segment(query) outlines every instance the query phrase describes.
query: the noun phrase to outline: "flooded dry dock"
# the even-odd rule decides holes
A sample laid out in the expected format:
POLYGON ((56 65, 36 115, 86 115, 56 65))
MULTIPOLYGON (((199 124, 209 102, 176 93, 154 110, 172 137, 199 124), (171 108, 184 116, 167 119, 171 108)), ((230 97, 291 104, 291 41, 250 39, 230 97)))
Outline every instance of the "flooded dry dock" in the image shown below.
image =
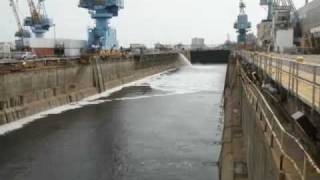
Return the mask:
POLYGON ((0 137, 0 179, 32 180, 53 179, 68 180, 73 179, 82 180, 95 179, 140 180, 144 179, 163 180, 179 179, 184 180, 218 180, 217 160, 220 151, 221 125, 219 120, 221 99, 224 85, 225 65, 213 65, 207 66, 197 65, 184 67, 178 70, 166 73, 122 90, 107 97, 92 101, 80 108, 66 111, 60 114, 49 115, 30 124, 21 129, 0 137))

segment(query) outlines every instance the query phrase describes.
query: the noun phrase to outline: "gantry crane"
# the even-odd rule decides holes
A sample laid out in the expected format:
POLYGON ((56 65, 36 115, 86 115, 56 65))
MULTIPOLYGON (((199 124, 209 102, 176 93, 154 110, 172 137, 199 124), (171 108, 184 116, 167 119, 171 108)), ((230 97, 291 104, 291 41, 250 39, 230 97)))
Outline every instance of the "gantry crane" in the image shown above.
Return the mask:
POLYGON ((240 10, 240 14, 238 16, 237 21, 234 25, 234 28, 237 29, 238 35, 238 43, 246 43, 247 33, 251 27, 251 23, 248 20, 248 16, 245 12, 245 7, 246 7, 245 3, 241 0, 240 1, 240 6, 239 4, 240 10))
POLYGON ((298 12, 292 0, 261 0, 261 5, 267 5, 268 7, 268 12, 267 21, 271 21, 273 25, 273 31, 276 31, 280 29, 285 29, 292 28, 294 29, 295 37, 300 36, 300 21, 299 17, 298 12))
POLYGON ((261 0, 260 3, 260 5, 264 6, 268 6, 268 11, 267 20, 270 21, 274 20, 273 18, 277 11, 282 11, 283 13, 285 12, 290 15, 292 12, 294 16, 292 20, 297 20, 298 17, 296 8, 292 0, 261 0))
POLYGON ((10 5, 12 8, 16 21, 18 29, 19 30, 15 33, 15 37, 22 38, 30 38, 31 35, 29 31, 23 28, 20 18, 19 13, 18 14, 16 3, 15 4, 14 0, 9 0, 10 5))
POLYGON ((24 24, 25 26, 29 26, 37 38, 39 38, 43 37, 44 33, 46 33, 53 25, 52 20, 48 18, 47 14, 46 13, 44 2, 46 0, 38 0, 38 2, 37 7, 35 4, 33 0, 27 0, 29 8, 30 14, 30 16, 25 18, 24 20, 24 24))
POLYGON ((80 0, 79 7, 83 8, 88 9, 91 16, 96 22, 95 27, 88 30, 88 44, 89 48, 100 49, 110 49, 118 46, 117 40, 116 37, 116 31, 109 26, 109 20, 113 17, 118 16, 118 11, 124 7, 123 4, 123 0, 80 0))
POLYGON ((260 0, 260 5, 268 7, 268 11, 267 18, 261 22, 258 26, 258 40, 261 46, 267 50, 270 51, 274 50, 283 52, 284 48, 290 48, 294 46, 293 43, 298 45, 298 41, 301 34, 300 21, 298 13, 296 8, 292 0, 260 0), (284 33, 288 36, 292 34, 292 38, 286 38, 282 37, 284 33), (280 44, 286 44, 286 47, 285 46, 280 44), (295 41, 291 43, 292 39, 295 41))

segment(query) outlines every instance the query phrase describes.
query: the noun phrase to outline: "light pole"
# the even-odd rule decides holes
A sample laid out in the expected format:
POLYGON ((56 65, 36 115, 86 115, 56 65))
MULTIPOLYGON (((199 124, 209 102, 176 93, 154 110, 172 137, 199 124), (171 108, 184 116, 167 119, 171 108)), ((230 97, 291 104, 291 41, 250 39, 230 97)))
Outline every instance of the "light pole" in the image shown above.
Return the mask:
POLYGON ((54 41, 56 45, 56 24, 53 24, 54 30, 54 41))
POLYGON ((56 47, 57 49, 56 44, 56 24, 53 24, 54 32, 54 55, 56 55, 56 47))

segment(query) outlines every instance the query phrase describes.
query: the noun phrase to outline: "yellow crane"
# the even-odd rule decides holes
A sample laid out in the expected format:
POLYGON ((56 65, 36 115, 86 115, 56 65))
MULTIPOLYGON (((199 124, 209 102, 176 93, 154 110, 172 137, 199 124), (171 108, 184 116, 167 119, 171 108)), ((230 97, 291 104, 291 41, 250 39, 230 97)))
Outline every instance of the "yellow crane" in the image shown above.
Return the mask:
POLYGON ((29 8, 31 14, 31 18, 32 18, 34 22, 38 22, 40 20, 39 15, 39 14, 33 1, 34 0, 27 0, 29 8))

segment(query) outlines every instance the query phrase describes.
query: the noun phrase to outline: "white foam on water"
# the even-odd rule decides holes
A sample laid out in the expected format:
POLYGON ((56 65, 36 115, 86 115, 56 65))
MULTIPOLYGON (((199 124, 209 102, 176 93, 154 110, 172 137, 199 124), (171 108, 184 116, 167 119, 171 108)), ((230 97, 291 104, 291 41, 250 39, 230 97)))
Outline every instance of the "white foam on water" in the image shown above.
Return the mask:
POLYGON ((66 111, 80 108, 84 106, 89 105, 99 104, 108 101, 112 101, 110 100, 100 100, 100 98, 107 97, 111 94, 120 90, 126 87, 129 87, 135 85, 141 85, 145 83, 146 82, 150 82, 151 79, 155 79, 159 77, 163 74, 173 70, 175 69, 171 69, 164 72, 153 75, 133 82, 116 87, 99 94, 94 95, 83 99, 83 100, 73 103, 65 105, 60 106, 46 111, 41 112, 31 116, 26 117, 16 121, 0 126, 0 135, 4 135, 15 130, 17 130, 34 121, 48 116, 49 115, 55 114, 59 114, 66 111))
MULTIPOLYGON (((126 84, 86 98, 80 101, 73 103, 57 107, 10 123, 0 126, 0 135, 3 135, 13 131, 19 129, 32 122, 38 119, 40 119, 53 114, 59 114, 66 111, 83 107, 89 105, 93 105, 116 100, 130 100, 174 95, 195 93, 205 91, 215 91, 219 92, 222 91, 216 83, 221 82, 220 78, 224 78, 226 66, 221 66, 217 65, 213 66, 201 66, 195 65, 193 66, 186 66, 182 68, 176 73, 169 73, 176 69, 171 69, 161 73, 153 75, 137 81, 126 84), (113 93, 119 91, 125 87, 136 86, 144 86, 149 85, 154 89, 162 90, 168 92, 164 94, 147 95, 131 97, 127 97, 111 99, 101 99, 108 97, 113 93)), ((186 58, 185 61, 190 63, 186 58)))
POLYGON ((186 66, 182 68, 177 72, 170 74, 165 74, 158 79, 150 79, 148 83, 149 83, 152 88, 164 91, 168 91, 172 93, 193 93, 206 91, 215 92, 220 92, 222 91, 220 83, 225 77, 226 65, 205 65, 207 66, 199 65, 194 65, 192 66, 186 66))
POLYGON ((177 95, 191 94, 195 92, 177 92, 175 93, 171 93, 161 94, 147 95, 137 96, 131 97, 115 98, 106 100, 105 102, 116 101, 131 100, 145 99, 149 98, 160 97, 172 96, 177 95))

